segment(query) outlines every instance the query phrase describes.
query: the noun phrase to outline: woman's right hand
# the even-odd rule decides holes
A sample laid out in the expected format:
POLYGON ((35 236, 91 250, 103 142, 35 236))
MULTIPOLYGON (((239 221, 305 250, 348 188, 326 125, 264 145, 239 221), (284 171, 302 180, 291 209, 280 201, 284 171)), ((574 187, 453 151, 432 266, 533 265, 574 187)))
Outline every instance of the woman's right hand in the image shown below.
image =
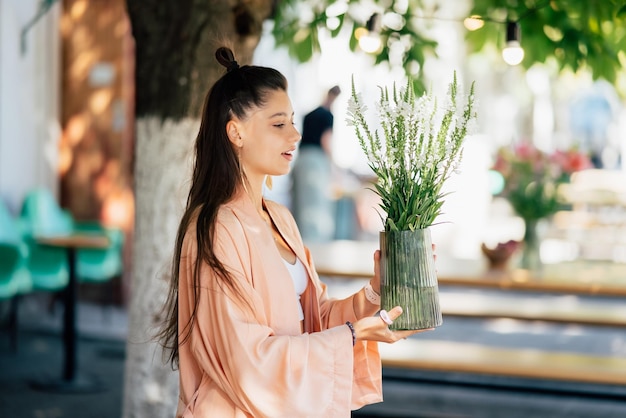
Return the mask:
MULTIPOLYGON (((367 317, 360 319, 353 324, 357 340, 362 340, 375 341, 389 343, 393 343, 399 340, 404 339, 416 333, 432 330, 435 328, 416 330, 408 330, 394 331, 390 330, 388 324, 382 319, 380 315, 369 317, 367 317)), ((402 309, 399 305, 388 311, 389 319, 394 320, 402 314, 402 309)))

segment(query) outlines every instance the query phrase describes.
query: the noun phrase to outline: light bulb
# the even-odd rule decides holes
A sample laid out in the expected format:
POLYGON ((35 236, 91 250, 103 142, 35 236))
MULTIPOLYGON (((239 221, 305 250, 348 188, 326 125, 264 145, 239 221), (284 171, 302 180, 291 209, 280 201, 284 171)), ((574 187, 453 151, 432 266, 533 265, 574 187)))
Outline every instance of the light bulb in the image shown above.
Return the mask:
POLYGON ((369 32, 359 38, 359 45, 362 50, 367 53, 374 53, 380 50, 381 44, 381 40, 379 35, 375 33, 369 32))
POLYGON ((481 17, 477 15, 474 15, 464 19, 464 25, 467 30, 472 31, 478 30, 484 26, 484 21, 481 17))
POLYGON ((375 53, 379 51, 382 43, 379 35, 380 29, 380 15, 374 12, 368 20, 365 28, 358 28, 363 30, 359 33, 358 37, 355 30, 355 36, 358 40, 359 46, 365 53, 375 53))
POLYGON ((502 57, 506 63, 513 66, 521 63, 524 57, 524 50, 517 41, 511 41, 507 43, 507 45, 502 51, 502 57))
POLYGON ((521 35, 518 23, 509 21, 506 27, 506 46, 502 51, 502 55, 505 62, 510 65, 517 65, 522 62, 524 55, 524 51, 520 43, 521 35))

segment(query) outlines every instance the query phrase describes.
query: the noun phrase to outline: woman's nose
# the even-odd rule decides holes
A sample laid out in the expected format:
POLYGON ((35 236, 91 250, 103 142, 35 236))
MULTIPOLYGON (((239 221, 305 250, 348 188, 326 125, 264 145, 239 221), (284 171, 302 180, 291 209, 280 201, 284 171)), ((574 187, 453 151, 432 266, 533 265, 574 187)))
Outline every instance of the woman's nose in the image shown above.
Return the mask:
POLYGON ((298 142, 301 140, 302 136, 298 130, 294 125, 293 127, 293 138, 294 142, 298 142))

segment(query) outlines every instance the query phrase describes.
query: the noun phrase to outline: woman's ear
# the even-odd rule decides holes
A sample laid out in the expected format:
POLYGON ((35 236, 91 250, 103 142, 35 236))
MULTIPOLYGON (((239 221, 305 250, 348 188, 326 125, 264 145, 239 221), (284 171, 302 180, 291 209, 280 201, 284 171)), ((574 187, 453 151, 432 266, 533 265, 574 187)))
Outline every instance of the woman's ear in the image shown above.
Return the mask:
POLYGON ((237 122, 233 120, 228 121, 226 126, 226 130, 228 137, 232 144, 238 147, 243 147, 243 141, 239 133, 237 122))

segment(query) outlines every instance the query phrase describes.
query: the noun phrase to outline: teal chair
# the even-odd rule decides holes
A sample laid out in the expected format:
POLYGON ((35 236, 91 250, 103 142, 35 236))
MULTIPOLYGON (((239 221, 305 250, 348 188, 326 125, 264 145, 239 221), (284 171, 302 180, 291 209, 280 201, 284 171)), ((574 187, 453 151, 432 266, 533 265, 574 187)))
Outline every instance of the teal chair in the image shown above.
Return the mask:
POLYGON ((107 281, 115 277, 121 276, 123 269, 122 251, 124 240, 123 232, 119 229, 105 227, 97 222, 77 222, 75 225, 75 231, 79 233, 95 233, 107 235, 110 245, 104 249, 79 249, 77 252, 76 263, 77 274, 79 281, 83 282, 96 283, 107 281))
POLYGON ((28 250, 27 245, 23 242, 17 220, 11 215, 4 203, 0 199, 0 300, 10 302, 9 322, 13 351, 17 351, 18 306, 20 297, 32 290, 32 280, 27 266, 28 258, 28 250))
POLYGON ((74 228, 71 215, 66 211, 60 208, 51 192, 46 189, 35 189, 28 193, 24 200, 20 215, 20 223, 24 239, 28 246, 29 252, 28 266, 32 279, 34 289, 45 291, 59 291, 66 287, 69 281, 69 272, 67 250, 62 248, 56 248, 39 244, 35 238, 40 237, 66 235, 71 234, 74 228))
POLYGON ((96 283, 109 281, 113 278, 121 275, 123 268, 122 255, 123 241, 123 233, 120 229, 105 227, 98 222, 92 221, 83 222, 75 221, 69 212, 61 208, 50 191, 46 189, 36 189, 27 194, 22 209, 21 217, 26 235, 30 241, 32 255, 29 267, 32 273, 36 288, 53 290, 59 286, 63 287, 67 284, 69 273, 67 262, 67 251, 60 248, 53 248, 37 244, 34 238, 40 236, 68 235, 73 233, 88 234, 105 234, 109 239, 110 246, 103 249, 78 249, 76 257, 76 269, 78 281, 96 283))
POLYGON ((22 237, 18 222, 10 213, 4 203, 0 199, 0 244, 3 248, 0 252, 0 299, 4 299, 11 296, 11 291, 15 294, 24 294, 29 292, 32 288, 32 281, 27 267, 28 255, 28 249, 22 237))

